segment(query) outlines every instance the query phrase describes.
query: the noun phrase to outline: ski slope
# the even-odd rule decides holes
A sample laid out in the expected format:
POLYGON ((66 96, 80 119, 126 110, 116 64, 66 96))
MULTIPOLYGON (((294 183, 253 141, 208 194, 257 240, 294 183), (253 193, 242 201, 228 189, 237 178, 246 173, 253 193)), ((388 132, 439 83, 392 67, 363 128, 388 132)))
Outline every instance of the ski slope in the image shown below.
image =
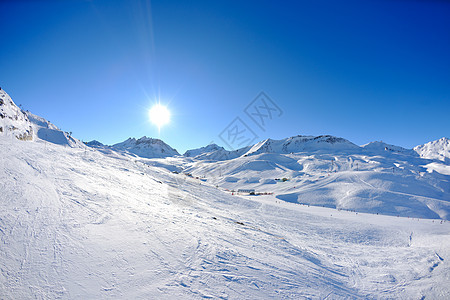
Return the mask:
POLYGON ((26 143, 7 136, 0 137, 0 299, 108 299, 112 298, 181 299, 219 298, 224 299, 264 299, 269 298, 292 299, 450 299, 450 223, 442 220, 408 218, 353 212, 286 202, 271 196, 234 196, 211 183, 171 172, 164 166, 184 167, 178 158, 159 160, 140 159, 115 152, 101 152, 95 149, 70 147, 39 141, 26 143))
MULTIPOLYGON (((216 161, 192 160, 180 157, 165 159, 166 163, 175 164, 184 172, 191 173, 213 185, 232 191, 243 189, 253 189, 258 193, 271 193, 280 200, 290 202, 377 214, 408 217, 443 219, 450 220, 450 166, 441 160, 421 158, 415 151, 378 142, 358 147, 341 138, 341 144, 334 148, 335 143, 323 146, 324 142, 317 144, 320 139, 307 137, 297 137, 297 140, 306 139, 305 145, 298 144, 295 149, 289 149, 284 145, 295 146, 288 138, 282 145, 280 141, 267 143, 257 144, 245 155, 227 161, 216 161)), ((158 160, 159 164, 164 164, 164 160, 158 160)))

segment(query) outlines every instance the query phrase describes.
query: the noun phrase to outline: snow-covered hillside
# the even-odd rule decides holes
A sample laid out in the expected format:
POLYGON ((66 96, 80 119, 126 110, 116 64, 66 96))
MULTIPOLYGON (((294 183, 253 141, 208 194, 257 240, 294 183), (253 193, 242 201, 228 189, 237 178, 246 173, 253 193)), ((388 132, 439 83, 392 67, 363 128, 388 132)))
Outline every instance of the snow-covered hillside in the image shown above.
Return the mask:
POLYGON ((89 142, 84 143, 88 146, 94 148, 100 148, 107 147, 104 144, 96 140, 93 140, 89 142))
POLYGON ((21 110, 4 90, 0 90, 0 135, 13 136, 20 140, 29 141, 44 141, 56 144, 74 147, 84 147, 83 143, 72 137, 69 133, 61 131, 58 127, 41 117, 35 115, 30 112, 21 110))
POLYGON ((215 144, 209 144, 207 146, 195 149, 187 150, 183 155, 187 157, 195 157, 205 153, 209 153, 214 152, 220 150, 225 150, 224 148, 215 144))
POLYGON ((81 148, 86 147, 83 143, 76 138, 72 137, 70 133, 62 131, 55 125, 43 118, 35 115, 28 111, 25 113, 32 124, 37 140, 45 141, 51 143, 65 146, 81 148))
POLYGON ((221 161, 233 159, 241 156, 245 154, 251 147, 249 146, 235 150, 230 151, 223 148, 215 144, 210 144, 210 145, 196 149, 189 150, 185 152, 184 157, 192 157, 199 161, 221 161))
POLYGON ((163 158, 167 157, 178 156, 179 154, 177 151, 159 139, 149 138, 145 136, 139 139, 131 138, 128 139, 123 142, 112 145, 113 146, 106 145, 96 140, 91 141, 86 143, 86 145, 92 148, 96 148, 106 154, 116 153, 117 155, 124 154, 146 158, 163 158))
POLYGON ((235 159, 218 162, 212 161, 185 161, 183 170, 212 184, 230 190, 253 189, 258 193, 270 193, 277 199, 289 202, 351 210, 379 214, 410 217, 437 218, 450 219, 450 173, 447 165, 421 158, 414 151, 378 142, 371 143, 362 147, 357 146, 343 139, 326 136, 328 137, 295 137, 279 141, 267 140, 258 143, 244 155, 235 159))
POLYGON ((411 149, 407 149, 402 147, 384 143, 385 142, 378 141, 374 141, 376 142, 371 142, 360 147, 364 148, 364 150, 374 152, 374 153, 386 151, 397 152, 412 155, 416 155, 415 151, 411 149))
POLYGON ((111 148, 115 150, 127 151, 127 152, 135 154, 141 157, 148 158, 155 158, 168 157, 180 154, 174 149, 159 139, 149 138, 145 136, 138 139, 130 138, 123 142, 112 145, 111 148))
POLYGON ((0 135, 11 136, 21 140, 33 140, 33 130, 32 125, 26 114, 18 107, 16 105, 8 94, 2 89, 0 89, 0 135))
POLYGON ((264 153, 276 153, 281 154, 296 153, 306 151, 315 151, 319 150, 324 151, 334 151, 360 148, 358 146, 342 138, 327 135, 314 137, 315 136, 302 136, 300 135, 281 140, 277 140, 267 139, 260 142, 251 147, 245 155, 254 155, 264 153))
POLYGON ((431 159, 436 159, 440 160, 445 161, 450 164, 450 139, 444 137, 440 139, 435 141, 434 141, 421 145, 414 147, 414 151, 416 151, 421 157, 431 159))
MULTIPOLYGON (((431 219, 417 219, 367 214, 289 203, 270 196, 240 197, 194 178, 149 165, 155 160, 130 158, 124 155, 106 155, 95 149, 72 148, 50 143, 32 143, 0 137, 0 290, 0 299, 99 299, 103 298, 142 299, 188 299, 211 298, 236 299, 394 299, 448 299, 450 295, 450 235, 450 223, 431 219)), ((319 168, 313 157, 305 159, 312 162, 310 167, 319 168)), ((182 158, 166 158, 171 162, 182 158)), ((361 168, 371 164, 369 159, 361 168)))

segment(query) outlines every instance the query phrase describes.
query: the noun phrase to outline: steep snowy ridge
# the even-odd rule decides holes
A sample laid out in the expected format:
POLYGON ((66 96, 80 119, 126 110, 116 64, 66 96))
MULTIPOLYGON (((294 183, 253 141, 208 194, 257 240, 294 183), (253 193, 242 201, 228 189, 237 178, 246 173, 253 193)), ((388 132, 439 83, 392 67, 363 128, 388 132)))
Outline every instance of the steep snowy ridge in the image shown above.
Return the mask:
POLYGON ((131 138, 128 139, 123 142, 115 144, 111 146, 112 149, 117 150, 126 151, 144 158, 158 158, 169 157, 179 155, 177 151, 159 139, 149 138, 145 136, 139 139, 131 138))
POLYGON ((425 144, 414 147, 413 150, 417 152, 421 157, 429 159, 437 159, 445 162, 450 163, 450 139, 445 137, 441 138, 441 139, 429 142, 425 144))
POLYGON ((331 150, 335 151, 339 150, 358 149, 358 146, 345 139, 328 135, 316 136, 302 136, 301 135, 279 140, 267 139, 256 144, 252 147, 250 149, 245 155, 252 155, 264 153, 276 153, 281 154, 296 153, 306 151, 324 151, 331 150))
POLYGON ((4 135, 16 137, 17 139, 24 140, 33 140, 34 134, 32 125, 26 114, 18 107, 16 105, 8 94, 2 89, 0 91, 0 135, 4 135))

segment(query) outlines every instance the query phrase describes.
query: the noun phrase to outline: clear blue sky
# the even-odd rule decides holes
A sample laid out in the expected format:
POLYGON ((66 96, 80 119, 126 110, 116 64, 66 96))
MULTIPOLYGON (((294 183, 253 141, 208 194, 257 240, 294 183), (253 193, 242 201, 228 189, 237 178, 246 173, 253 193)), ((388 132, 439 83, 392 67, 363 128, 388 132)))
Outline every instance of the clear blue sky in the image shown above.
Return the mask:
POLYGON ((259 140, 269 137, 278 139, 300 134, 305 135, 330 134, 346 138, 357 144, 380 140, 406 147, 412 147, 450 134, 450 4, 446 1, 230 1, 116 1, 112 0, 70 1, 4 1, 0 2, 0 85, 24 108, 44 117, 83 141, 95 139, 107 144, 117 143, 129 137, 158 137, 158 129, 148 121, 147 111, 158 99, 168 105, 173 114, 171 124, 162 128, 159 137, 181 152, 213 142, 224 145, 218 136, 237 116, 255 132, 259 140), (264 132, 245 114, 244 109, 263 90, 284 113, 267 121, 264 132))

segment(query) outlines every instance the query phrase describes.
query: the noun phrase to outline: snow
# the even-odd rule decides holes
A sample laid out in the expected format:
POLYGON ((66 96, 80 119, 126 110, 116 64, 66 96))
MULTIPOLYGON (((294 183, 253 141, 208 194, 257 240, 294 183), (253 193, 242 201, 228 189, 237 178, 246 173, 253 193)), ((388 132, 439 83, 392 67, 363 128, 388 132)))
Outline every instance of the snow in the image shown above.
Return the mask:
POLYGON ((450 165, 446 165, 441 163, 433 162, 434 163, 430 163, 424 166, 427 170, 430 174, 431 173, 434 171, 438 172, 438 173, 446 175, 450 175, 450 165))
POLYGON ((34 134, 36 134, 35 139, 37 140, 44 141, 59 145, 71 147, 84 148, 85 146, 82 142, 71 136, 71 134, 67 132, 64 132, 55 125, 43 118, 33 114, 30 111, 24 112, 32 124, 34 134))
POLYGON ((376 142, 371 142, 362 146, 360 146, 366 150, 374 152, 385 151, 390 151, 395 152, 406 153, 412 155, 416 155, 415 151, 411 149, 405 149, 405 148, 389 144, 379 141, 374 141, 376 142))
POLYGON ((197 149, 193 149, 186 151, 183 155, 187 157, 195 157, 205 153, 209 153, 220 150, 224 150, 224 148, 219 146, 216 144, 209 144, 209 145, 197 149))
POLYGON ((106 146, 100 142, 96 140, 93 140, 89 142, 84 143, 87 145, 87 146, 95 148, 101 148, 106 146))
POLYGON ((421 157, 429 159, 435 159, 450 163, 450 139, 444 137, 440 139, 435 141, 434 141, 421 145, 414 147, 414 151, 416 151, 421 157))
POLYGON ((197 160, 210 161, 212 162, 217 161, 221 161, 233 159, 241 156, 247 152, 250 148, 250 146, 245 147, 240 149, 230 151, 213 144, 208 146, 186 151, 184 156, 189 157, 193 157, 197 160))
POLYGON ((137 159, 124 155, 108 155, 91 148, 74 148, 43 142, 23 142, 0 137, 0 182, 1 207, 0 212, 0 298, 24 299, 29 298, 180 298, 187 299, 210 298, 241 299, 288 298, 292 299, 391 298, 417 299, 424 298, 450 298, 448 283, 450 277, 450 223, 438 220, 394 217, 288 203, 271 196, 234 196, 205 182, 179 174, 174 174, 164 168, 148 165, 155 160, 137 159))
POLYGON ((373 144, 368 147, 338 147, 334 149, 327 145, 326 149, 319 148, 293 153, 285 154, 279 143, 263 141, 263 143, 253 147, 257 151, 231 160, 221 161, 184 161, 180 158, 179 165, 184 165, 183 169, 197 177, 205 178, 208 183, 230 190, 253 189, 262 193, 273 193, 276 198, 284 201, 377 214, 385 214, 394 216, 450 219, 450 179, 447 165, 439 160, 430 164, 430 160, 421 158, 411 150, 390 147, 386 150, 387 144, 373 144), (262 151, 262 144, 269 146, 262 151), (285 182, 275 180, 285 178, 285 182))
POLYGON ((21 110, 4 90, 0 90, 0 135, 4 135, 22 140, 31 141, 45 141, 56 144, 72 147, 84 147, 83 143, 72 137, 69 133, 61 131, 58 127, 41 117, 35 115, 30 112, 21 110))
POLYGON ((441 139, 410 150, 376 141, 360 147, 344 139, 330 136, 298 136, 282 140, 265 140, 253 146, 231 151, 212 145, 198 149, 183 157, 161 140, 144 137, 109 146, 96 142, 88 143, 89 147, 46 120, 18 108, 5 92, 1 91, 0 169, 0 299, 95 299, 104 298, 187 299, 210 298, 233 299, 429 299, 450 299, 450 173, 447 152, 448 139, 441 139), (258 194, 250 196, 238 195, 231 190, 253 190, 258 194))
POLYGON ((314 150, 341 150, 356 149, 360 147, 344 139, 326 135, 314 137, 312 136, 302 136, 300 135, 281 140, 277 140, 267 139, 254 145, 245 155, 252 155, 264 153, 277 153, 282 154, 295 153, 307 150, 311 151, 314 150))
POLYGON ((177 151, 159 139, 149 138, 145 136, 136 140, 135 138, 130 138, 125 141, 111 146, 112 149, 121 151, 125 151, 129 153, 135 154, 141 157, 150 158, 158 158, 179 155, 177 151))
POLYGON ((13 137, 24 140, 33 140, 33 130, 32 125, 30 121, 27 117, 25 113, 18 107, 16 105, 11 98, 5 91, 1 89, 0 92, 0 135, 6 136, 13 137))

